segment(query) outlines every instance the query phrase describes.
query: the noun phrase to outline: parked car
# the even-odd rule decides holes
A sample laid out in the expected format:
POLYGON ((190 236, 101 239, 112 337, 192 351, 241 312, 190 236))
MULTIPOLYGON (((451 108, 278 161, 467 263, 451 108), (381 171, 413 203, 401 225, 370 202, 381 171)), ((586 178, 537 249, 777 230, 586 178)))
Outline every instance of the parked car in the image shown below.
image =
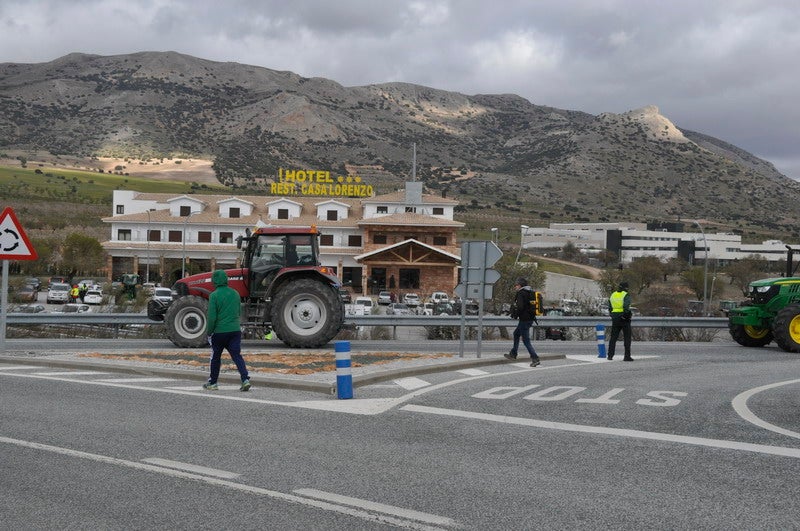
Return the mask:
POLYGON ((84 303, 92 305, 97 305, 102 304, 103 300, 103 296, 102 291, 95 289, 91 289, 86 292, 83 299, 84 303))
POLYGON ((55 303, 67 303, 69 300, 70 285, 65 283, 54 283, 50 285, 47 295, 46 301, 48 304, 55 303))
POLYGON ((39 278, 37 277, 29 277, 24 279, 24 284, 30 285, 33 286, 38 292, 41 288, 41 282, 39 278))
MULTIPOLYGON (((542 329, 538 329, 542 332, 537 332, 537 337, 541 337, 543 334, 544 339, 561 340, 567 340, 567 327, 545 327, 542 329)), ((552 307, 543 309, 543 315, 549 317, 570 315, 570 312, 562 308, 556 308, 552 307)))
POLYGON ((449 302, 450 298, 449 297, 445 292, 437 291, 438 292, 433 292, 430 297, 430 301, 434 303, 447 302, 449 302))
POLYGON ((388 307, 386 311, 387 315, 412 315, 413 313, 406 303, 391 303, 388 307))
POLYGON ((365 314, 370 314, 374 306, 373 300, 370 297, 360 296, 354 299, 353 304, 356 305, 363 306, 365 314))
POLYGON ((452 304, 447 301, 436 303, 433 306, 433 310, 432 315, 455 315, 455 310, 452 304))
POLYGON ((151 296, 154 294, 156 287, 155 283, 150 282, 142 284, 142 292, 149 296, 151 296))
POLYGON ((68 303, 64 304, 59 313, 82 313, 89 312, 92 310, 88 304, 80 303, 68 303))
POLYGON ((46 309, 43 305, 39 304, 28 304, 14 307, 10 309, 10 313, 42 313, 46 311, 46 309))
POLYGON ((13 294, 13 301, 23 303, 36 302, 38 298, 38 291, 31 285, 25 285, 17 289, 13 294))
POLYGON ((434 303, 432 302, 425 302, 423 305, 418 311, 420 315, 431 316, 433 315, 434 303))
POLYGON ((391 292, 387 291, 380 291, 377 298, 377 303, 380 305, 388 305, 392 303, 392 297, 391 292))
MULTIPOLYGON (((352 302, 352 297, 350 293, 347 289, 343 288, 339 288, 339 292, 341 299, 344 304, 348 304, 352 302)), ((158 289, 162 289, 164 288, 159 288, 155 291, 158 291, 158 289)))
POLYGON ((156 300, 162 301, 166 303, 170 303, 173 300, 171 288, 161 287, 156 287, 153 294, 152 298, 156 300))
POLYGON ((403 298, 403 302, 408 306, 414 308, 420 305, 421 301, 419 295, 415 293, 406 293, 403 298))
POLYGON ((68 283, 68 278, 65 276, 53 276, 49 278, 48 287, 48 289, 55 284, 64 284, 68 283))

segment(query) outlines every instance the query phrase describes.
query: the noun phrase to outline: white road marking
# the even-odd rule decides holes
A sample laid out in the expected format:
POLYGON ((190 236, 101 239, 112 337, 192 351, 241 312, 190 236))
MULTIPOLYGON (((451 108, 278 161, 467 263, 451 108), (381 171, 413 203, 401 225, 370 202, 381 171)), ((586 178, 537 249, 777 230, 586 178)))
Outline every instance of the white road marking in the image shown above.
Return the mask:
MULTIPOLYGON (((569 354, 564 357, 567 359, 579 361, 583 361, 593 363, 604 363, 622 361, 622 357, 616 357, 612 360, 608 360, 607 358, 600 358, 596 355, 573 355, 569 354)), ((639 360, 659 358, 661 356, 655 355, 635 355, 633 360, 639 360)))
POLYGON ((24 365, 11 365, 9 366, 0 366, 0 371, 7 370, 18 370, 23 369, 40 368, 40 366, 24 365))
POLYGON ((489 373, 490 372, 479 369, 473 368, 469 368, 467 369, 463 369, 455 371, 469 376, 479 376, 489 374, 489 373))
POLYGON ((745 420, 755 425, 773 432, 800 439, 800 433, 795 432, 776 426, 761 419, 751 412, 747 404, 748 399, 754 395, 763 391, 782 386, 800 383, 800 379, 786 381, 770 384, 755 388, 744 392, 736 396, 732 401, 733 409, 745 420))
POLYGON ((32 374, 43 376, 80 376, 91 375, 108 374, 107 372, 99 371, 63 371, 61 372, 37 372, 32 374))
MULTIPOLYGON (((213 393, 217 391, 211 391, 202 389, 202 384, 198 384, 191 386, 170 386, 167 388, 172 390, 187 391, 191 391, 207 393, 213 393)), ((236 391, 240 390, 240 385, 234 385, 218 384, 219 388, 218 391, 236 391)))
POLYGON ((9 444, 97 462, 165 475, 177 478, 193 480, 216 486, 247 493, 268 497, 286 502, 299 504, 370 521, 398 526, 403 528, 419 530, 434 530, 438 528, 382 514, 374 514, 366 511, 300 496, 232 482, 224 479, 206 476, 169 468, 96 454, 33 442, 0 436, 0 443, 9 444))
POLYGON ((423 388, 431 385, 430 383, 422 379, 414 377, 407 377, 403 378, 394 380, 394 383, 405 389, 409 390, 413 390, 423 388))
POLYGON ((182 470, 189 472, 226 479, 234 479, 240 476, 240 474, 222 470, 186 463, 158 458, 147 458, 141 460, 144 462, 159 466, 175 469, 182 470))
POLYGON ((343 505, 356 507, 375 512, 379 512, 403 518, 415 520, 441 526, 458 527, 457 522, 450 518, 440 516, 393 506, 356 498, 326 492, 315 489, 298 489, 293 491, 294 493, 311 498, 327 501, 343 505))
POLYGON ((122 384, 129 383, 150 383, 163 382, 178 381, 174 378, 152 377, 139 377, 137 378, 118 378, 100 379, 96 380, 97 382, 108 383, 118 383, 122 384))
POLYGON ((724 449, 729 449, 796 458, 800 458, 800 449, 704 438, 635 430, 573 424, 491 414, 414 405, 405 405, 400 410, 461 418, 548 429, 595 434, 600 434, 687 444, 724 449))

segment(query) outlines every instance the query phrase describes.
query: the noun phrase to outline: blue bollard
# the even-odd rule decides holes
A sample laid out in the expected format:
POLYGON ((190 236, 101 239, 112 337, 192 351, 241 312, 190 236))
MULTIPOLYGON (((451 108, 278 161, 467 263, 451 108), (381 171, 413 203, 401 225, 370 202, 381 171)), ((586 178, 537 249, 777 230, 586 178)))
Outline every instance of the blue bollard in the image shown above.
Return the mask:
POLYGON ((351 369, 350 341, 341 340, 335 342, 336 383, 337 395, 338 399, 349 399, 353 398, 352 374, 351 369))
POLYGON ((605 326, 599 323, 596 327, 596 332, 598 352, 598 358, 606 358, 605 332, 605 326))

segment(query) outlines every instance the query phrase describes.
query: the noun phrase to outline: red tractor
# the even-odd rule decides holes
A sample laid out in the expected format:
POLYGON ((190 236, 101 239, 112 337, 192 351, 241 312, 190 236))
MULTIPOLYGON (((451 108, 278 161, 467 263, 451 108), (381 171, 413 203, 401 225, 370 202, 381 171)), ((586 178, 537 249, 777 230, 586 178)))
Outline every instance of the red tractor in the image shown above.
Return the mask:
MULTIPOLYGON (((242 267, 226 270, 230 287, 240 292, 242 303, 242 323, 245 328, 272 330, 287 346, 311 348, 323 346, 337 335, 343 325, 344 307, 339 294, 340 282, 331 269, 320 265, 318 258, 318 233, 316 227, 267 227, 249 231, 237 240, 238 247, 244 251, 242 267)), ((168 337, 176 346, 197 348, 207 346, 206 331, 206 318, 209 295, 214 289, 211 279, 212 271, 180 279, 172 287, 173 299, 170 303, 152 299, 148 304, 148 317, 152 320, 165 322, 168 337)))

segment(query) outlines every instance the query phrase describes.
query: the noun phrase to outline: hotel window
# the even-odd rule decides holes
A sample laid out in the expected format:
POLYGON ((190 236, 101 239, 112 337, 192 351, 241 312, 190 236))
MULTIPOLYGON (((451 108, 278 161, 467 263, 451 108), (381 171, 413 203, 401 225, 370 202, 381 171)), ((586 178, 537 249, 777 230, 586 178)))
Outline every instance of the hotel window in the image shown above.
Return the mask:
POLYGON ((320 235, 320 245, 323 246, 334 246, 333 235, 327 234, 323 234, 325 235, 320 235))
POLYGON ((198 242, 201 243, 211 243, 212 241, 212 233, 209 231, 199 231, 198 234, 198 242))
POLYGON ((278 209, 277 214, 277 218, 280 219, 289 219, 289 210, 284 208, 282 209, 278 209))
POLYGON ((121 229, 119 230, 118 231, 118 235, 117 239, 119 240, 130 241, 131 239, 131 230, 129 229, 121 229))
POLYGON ((232 218, 240 218, 240 208, 234 207, 229 209, 229 217, 232 218))
POLYGON ((446 246, 447 244, 447 237, 443 236, 434 236, 433 239, 433 245, 442 246, 446 246))
POLYGON ((116 214, 124 214, 124 205, 117 205, 116 208, 116 214))
POLYGON ((152 241, 159 242, 161 241, 161 231, 159 230, 152 230, 148 231, 148 238, 147 236, 148 241, 152 241))
POLYGON ((360 247, 362 244, 362 239, 361 235, 349 235, 348 238, 348 246, 353 247, 360 247))
POLYGON ((329 210, 326 212, 327 218, 326 216, 327 221, 337 221, 338 219, 338 211, 334 210, 329 210))
POLYGON ((182 231, 172 230, 170 230, 168 234, 168 241, 171 242, 181 242, 182 240, 182 231))
POLYGON ((388 207, 386 206, 377 206, 377 208, 376 213, 381 214, 388 214, 388 207))
POLYGON ((180 206, 180 216, 182 217, 186 217, 190 215, 191 213, 191 206, 180 206))
POLYGON ((377 234, 373 235, 373 243, 376 244, 386 244, 387 242, 387 235, 385 234, 377 234))
POLYGON ((228 244, 233 243, 233 233, 231 232, 221 232, 220 234, 219 243, 228 244))
POLYGON ((408 213, 415 213, 416 211, 416 207, 411 207, 407 206, 406 208, 405 206, 405 212, 408 213))
POLYGON ((435 215, 444 215, 444 208, 440 207, 434 207, 432 210, 432 214, 435 215))

